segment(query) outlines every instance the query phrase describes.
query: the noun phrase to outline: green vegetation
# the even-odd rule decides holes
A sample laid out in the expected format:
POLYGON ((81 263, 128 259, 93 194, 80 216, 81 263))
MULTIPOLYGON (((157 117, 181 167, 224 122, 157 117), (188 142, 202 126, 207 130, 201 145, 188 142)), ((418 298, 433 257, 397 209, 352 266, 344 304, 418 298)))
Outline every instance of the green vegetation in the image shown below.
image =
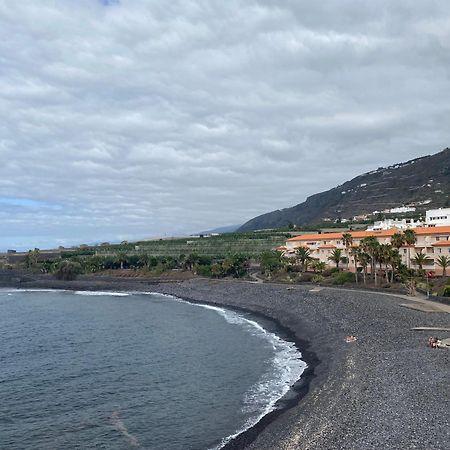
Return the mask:
POLYGON ((311 263, 311 268, 313 269, 314 273, 322 273, 326 268, 326 263, 322 261, 317 260, 313 260, 311 263))
POLYGON ((38 248, 33 249, 35 250, 29 250, 29 251, 25 258, 25 267, 32 269, 37 267, 38 265, 40 252, 38 248))
POLYGON ((431 261, 430 260, 422 251, 419 251, 415 256, 412 261, 415 266, 416 264, 419 268, 419 271, 423 272, 423 265, 424 265, 431 261))
POLYGON ((81 273, 81 264, 72 261, 62 260, 56 267, 54 274, 57 279, 68 281, 73 280, 77 277, 77 275, 81 273))
POLYGON ((339 269, 339 265, 342 259, 342 250, 340 249, 334 249, 328 259, 336 264, 336 269, 339 269))
POLYGON ((442 268, 443 272, 443 277, 446 277, 446 270, 449 266, 450 268, 450 257, 445 256, 441 255, 443 256, 439 256, 436 262, 442 268))
POLYGON ((301 267, 301 271, 304 272, 307 270, 309 264, 312 260, 313 259, 311 256, 309 249, 305 247, 299 247, 296 251, 296 257, 297 259, 300 263, 301 267))
POLYGON ((340 272, 335 274, 334 274, 332 278, 331 279, 331 283, 335 285, 343 285, 347 283, 352 283, 354 278, 353 279, 353 274, 349 272, 340 272))
POLYGON ((96 253, 101 255, 116 254, 122 252, 129 254, 150 254, 156 257, 172 257, 177 258, 181 255, 194 254, 201 256, 215 257, 219 255, 225 256, 231 254, 243 254, 249 256, 257 257, 263 252, 285 244, 287 238, 292 237, 288 232, 272 231, 263 231, 243 233, 228 233, 217 236, 164 239, 112 245, 103 245, 95 248, 96 253))
MULTIPOLYGON (((50 272, 60 279, 69 279, 73 276, 68 274, 68 268, 67 261, 73 263, 77 273, 92 274, 120 270, 126 270, 135 272, 137 276, 156 276, 172 272, 187 272, 194 275, 210 277, 234 277, 239 278, 248 276, 249 264, 251 260, 257 262, 264 253, 277 255, 275 259, 280 260, 280 254, 271 250, 285 243, 287 238, 291 237, 290 233, 276 231, 268 231, 241 233, 229 233, 216 236, 203 236, 145 241, 133 243, 110 244, 106 243, 96 246, 83 246, 72 250, 64 250, 57 256, 52 259, 44 260, 38 249, 30 251, 22 262, 18 263, 23 267, 38 272, 46 273, 50 272)), ((269 272, 277 269, 269 263, 269 272)))
POLYGON ((314 283, 320 283, 324 282, 325 279, 324 276, 320 275, 321 274, 317 274, 313 276, 312 281, 314 283))
POLYGON ((416 286, 425 290, 432 287, 432 294, 448 295, 449 288, 446 284, 446 271, 450 264, 450 257, 440 256, 436 261, 443 271, 443 276, 433 279, 431 286, 423 268, 428 261, 426 254, 420 253, 411 259, 408 252, 407 264, 402 264, 399 249, 406 244, 412 246, 416 238, 414 232, 395 233, 390 244, 380 244, 374 236, 363 239, 358 246, 353 245, 352 236, 348 233, 343 234, 344 249, 334 249, 328 258, 336 267, 327 269, 326 263, 314 258, 307 247, 299 247, 293 256, 284 257, 281 252, 274 250, 292 236, 284 231, 267 231, 223 234, 219 236, 182 238, 131 243, 124 242, 116 245, 106 244, 63 251, 55 257, 51 252, 41 252, 37 249, 30 250, 18 264, 28 269, 45 273, 53 273, 56 278, 64 280, 74 280, 78 274, 105 274, 128 277, 160 277, 172 279, 183 279, 195 276, 215 278, 242 278, 251 279, 260 278, 277 282, 300 283, 308 282, 335 285, 362 283, 376 287, 405 286, 412 289, 416 286), (414 268, 407 268, 410 263, 414 268))
POLYGON ((274 273, 278 272, 285 267, 287 261, 283 260, 280 252, 274 251, 266 251, 261 254, 259 259, 260 261, 260 265, 261 273, 269 276, 274 273))

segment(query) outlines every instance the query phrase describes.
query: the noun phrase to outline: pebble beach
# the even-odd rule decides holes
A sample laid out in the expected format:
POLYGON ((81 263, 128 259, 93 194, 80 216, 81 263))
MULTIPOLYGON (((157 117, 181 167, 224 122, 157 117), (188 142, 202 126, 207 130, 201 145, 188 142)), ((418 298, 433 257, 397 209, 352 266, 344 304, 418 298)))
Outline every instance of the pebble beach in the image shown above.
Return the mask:
POLYGON ((273 320, 283 332, 296 342, 308 364, 308 368, 286 401, 281 401, 278 409, 264 418, 254 427, 227 445, 226 449, 306 449, 310 450, 339 449, 448 449, 450 441, 450 353, 448 349, 432 349, 427 346, 427 339, 432 334, 447 338, 450 332, 411 331, 415 327, 449 327, 449 315, 444 312, 423 312, 399 306, 408 302, 403 298, 378 293, 330 288, 314 289, 310 286, 297 286, 197 279, 171 283, 147 283, 143 281, 84 277, 74 282, 58 282, 51 279, 21 283, 20 288, 40 287, 99 290, 132 290, 151 291, 174 295, 185 299, 249 311, 273 320), (355 336, 355 340, 347 343, 346 336, 355 336))

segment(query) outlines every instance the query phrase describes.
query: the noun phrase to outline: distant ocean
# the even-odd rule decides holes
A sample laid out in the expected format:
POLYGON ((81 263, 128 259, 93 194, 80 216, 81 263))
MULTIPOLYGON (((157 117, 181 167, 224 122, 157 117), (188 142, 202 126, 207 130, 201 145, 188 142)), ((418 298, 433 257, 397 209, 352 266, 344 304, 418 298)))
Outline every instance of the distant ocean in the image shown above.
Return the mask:
POLYGON ((158 450, 218 449, 233 437, 253 425, 273 408, 274 404, 300 376, 306 366, 294 345, 280 338, 253 317, 216 307, 192 304, 156 293, 140 294, 0 289, 0 449, 123 449, 136 448, 158 450))

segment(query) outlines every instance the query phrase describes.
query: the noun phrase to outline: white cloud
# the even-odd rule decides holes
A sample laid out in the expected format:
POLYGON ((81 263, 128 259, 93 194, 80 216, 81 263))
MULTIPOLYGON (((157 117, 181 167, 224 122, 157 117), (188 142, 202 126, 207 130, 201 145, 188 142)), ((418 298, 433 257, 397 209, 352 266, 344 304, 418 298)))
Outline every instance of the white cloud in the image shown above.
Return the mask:
POLYGON ((43 1, 0 2, 0 198, 22 198, 62 207, 61 211, 42 207, 38 215, 23 208, 12 210, 1 207, 0 248, 16 242, 29 247, 48 244, 168 234, 242 222, 257 214, 299 203, 308 195, 332 187, 361 172, 436 151, 449 144, 448 107, 444 93, 449 91, 448 37, 450 18, 450 5, 440 2, 328 0, 323 2, 258 0, 194 1, 119 1, 43 1))

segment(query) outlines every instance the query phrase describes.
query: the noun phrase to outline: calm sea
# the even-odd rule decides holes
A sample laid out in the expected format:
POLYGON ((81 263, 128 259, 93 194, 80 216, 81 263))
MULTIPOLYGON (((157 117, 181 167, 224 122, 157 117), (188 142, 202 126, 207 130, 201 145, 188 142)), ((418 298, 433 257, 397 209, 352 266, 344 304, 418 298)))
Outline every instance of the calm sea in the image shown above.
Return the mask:
POLYGON ((232 437, 257 422, 300 376, 305 366, 293 344, 284 341, 248 316, 223 309, 196 305, 158 294, 139 294, 20 290, 2 289, 0 296, 0 449, 128 449, 175 450, 219 448, 232 437))

